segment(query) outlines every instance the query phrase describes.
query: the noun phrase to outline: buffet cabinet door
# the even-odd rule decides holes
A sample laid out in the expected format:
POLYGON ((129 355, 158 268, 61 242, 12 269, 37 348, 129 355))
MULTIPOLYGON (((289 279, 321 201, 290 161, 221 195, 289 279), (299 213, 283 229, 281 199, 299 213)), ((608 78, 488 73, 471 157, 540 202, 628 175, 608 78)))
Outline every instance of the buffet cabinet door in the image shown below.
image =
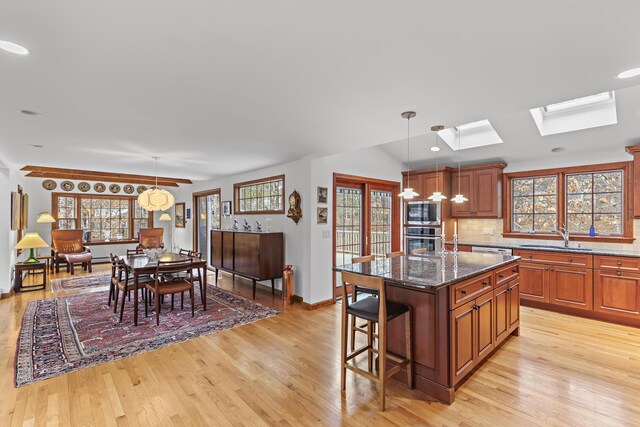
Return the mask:
POLYGON ((495 328, 495 337, 496 345, 508 337, 509 333, 509 326, 510 321, 509 316, 511 309, 510 305, 509 292, 508 290, 509 284, 507 283, 494 290, 495 310, 494 322, 495 328))
POLYGON ((476 323, 477 327, 476 331, 478 347, 475 357, 477 361, 483 358, 493 350, 495 341, 493 333, 494 309, 494 301, 492 292, 489 292, 476 300, 476 315, 477 319, 476 323))
POLYGON ((519 282, 520 281, 516 280, 509 283, 508 291, 509 293, 509 333, 513 332, 513 331, 519 327, 520 313, 520 287, 519 282))
POLYGON ((450 312, 451 332, 451 356, 452 364, 451 368, 452 384, 456 384, 461 379, 472 370, 475 364, 477 350, 476 335, 477 326, 475 300, 467 303, 450 312))

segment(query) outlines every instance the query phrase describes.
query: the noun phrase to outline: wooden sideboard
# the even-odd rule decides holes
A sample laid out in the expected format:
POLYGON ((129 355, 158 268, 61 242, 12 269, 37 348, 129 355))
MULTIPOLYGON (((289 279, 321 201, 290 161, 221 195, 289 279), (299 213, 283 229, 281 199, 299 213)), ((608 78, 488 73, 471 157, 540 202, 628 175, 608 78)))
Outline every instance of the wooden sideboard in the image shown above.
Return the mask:
POLYGON ((216 269, 216 281, 217 283, 219 269, 220 270, 251 279, 253 283, 253 296, 255 300, 256 282, 266 280, 271 280, 272 292, 275 292, 275 278, 282 278, 284 263, 284 237, 282 232, 256 232, 222 231, 212 230, 210 241, 211 266, 216 269))

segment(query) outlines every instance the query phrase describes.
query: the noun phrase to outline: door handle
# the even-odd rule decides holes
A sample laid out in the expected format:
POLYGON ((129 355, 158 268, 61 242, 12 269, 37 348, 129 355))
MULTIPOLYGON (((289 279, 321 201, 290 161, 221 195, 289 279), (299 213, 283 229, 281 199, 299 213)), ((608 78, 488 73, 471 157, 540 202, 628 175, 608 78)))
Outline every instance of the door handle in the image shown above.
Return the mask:
POLYGON ((462 291, 461 289, 461 294, 464 295, 468 294, 467 293, 467 291, 463 289, 462 291))

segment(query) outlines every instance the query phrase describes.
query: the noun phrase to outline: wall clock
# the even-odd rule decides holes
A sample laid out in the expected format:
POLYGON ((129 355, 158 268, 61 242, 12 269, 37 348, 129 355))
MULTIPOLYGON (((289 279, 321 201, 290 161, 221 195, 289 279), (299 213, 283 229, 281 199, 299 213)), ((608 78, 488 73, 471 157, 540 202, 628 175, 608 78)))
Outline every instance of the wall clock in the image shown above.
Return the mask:
POLYGON ((96 183, 94 186, 94 190, 99 193, 105 192, 106 188, 105 184, 101 183, 96 183))
POLYGON ((65 191, 72 191, 75 187, 75 185, 70 181, 63 181, 61 184, 61 188, 65 191))
POLYGON ((44 181, 43 181, 42 185, 44 189, 49 190, 49 191, 53 190, 57 187, 57 183, 54 181, 49 179, 44 181))
POLYGON ((120 192, 121 188, 118 184, 111 184, 109 187, 110 192, 115 194, 120 192))
POLYGON ((301 199, 299 193, 294 190, 289 197, 289 207, 287 215, 290 218, 297 224, 302 216, 302 211, 300 207, 301 203, 301 199))
POLYGON ((87 182, 80 182, 77 187, 79 191, 84 192, 86 192, 90 190, 91 189, 91 185, 87 182))
POLYGON ((123 186, 123 191, 127 194, 132 194, 135 190, 134 186, 129 184, 123 186))

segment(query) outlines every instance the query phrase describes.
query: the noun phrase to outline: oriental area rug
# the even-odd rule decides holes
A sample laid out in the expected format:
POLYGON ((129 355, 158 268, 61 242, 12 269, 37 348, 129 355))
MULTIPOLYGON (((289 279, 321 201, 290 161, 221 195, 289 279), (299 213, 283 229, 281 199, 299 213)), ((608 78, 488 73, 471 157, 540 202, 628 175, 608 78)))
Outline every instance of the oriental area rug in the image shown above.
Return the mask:
POLYGON ((150 309, 148 318, 144 317, 144 303, 140 301, 138 326, 133 326, 133 302, 126 301, 123 322, 118 323, 118 314, 113 314, 113 306, 107 306, 108 292, 91 292, 78 295, 34 301, 30 301, 25 311, 18 340, 15 361, 15 384, 20 386, 88 367, 116 360, 169 345, 254 322, 279 314, 277 310, 211 286, 207 287, 207 310, 203 312, 197 285, 195 317, 191 317, 190 299, 185 294, 184 310, 180 310, 179 302, 174 310, 170 311, 170 297, 162 307, 159 327, 155 323, 155 315, 150 309))
POLYGON ((105 274, 101 275, 81 276, 75 277, 71 277, 59 279, 51 279, 51 292, 59 292, 73 290, 91 291, 98 290, 102 290, 110 285, 111 274, 105 274))

